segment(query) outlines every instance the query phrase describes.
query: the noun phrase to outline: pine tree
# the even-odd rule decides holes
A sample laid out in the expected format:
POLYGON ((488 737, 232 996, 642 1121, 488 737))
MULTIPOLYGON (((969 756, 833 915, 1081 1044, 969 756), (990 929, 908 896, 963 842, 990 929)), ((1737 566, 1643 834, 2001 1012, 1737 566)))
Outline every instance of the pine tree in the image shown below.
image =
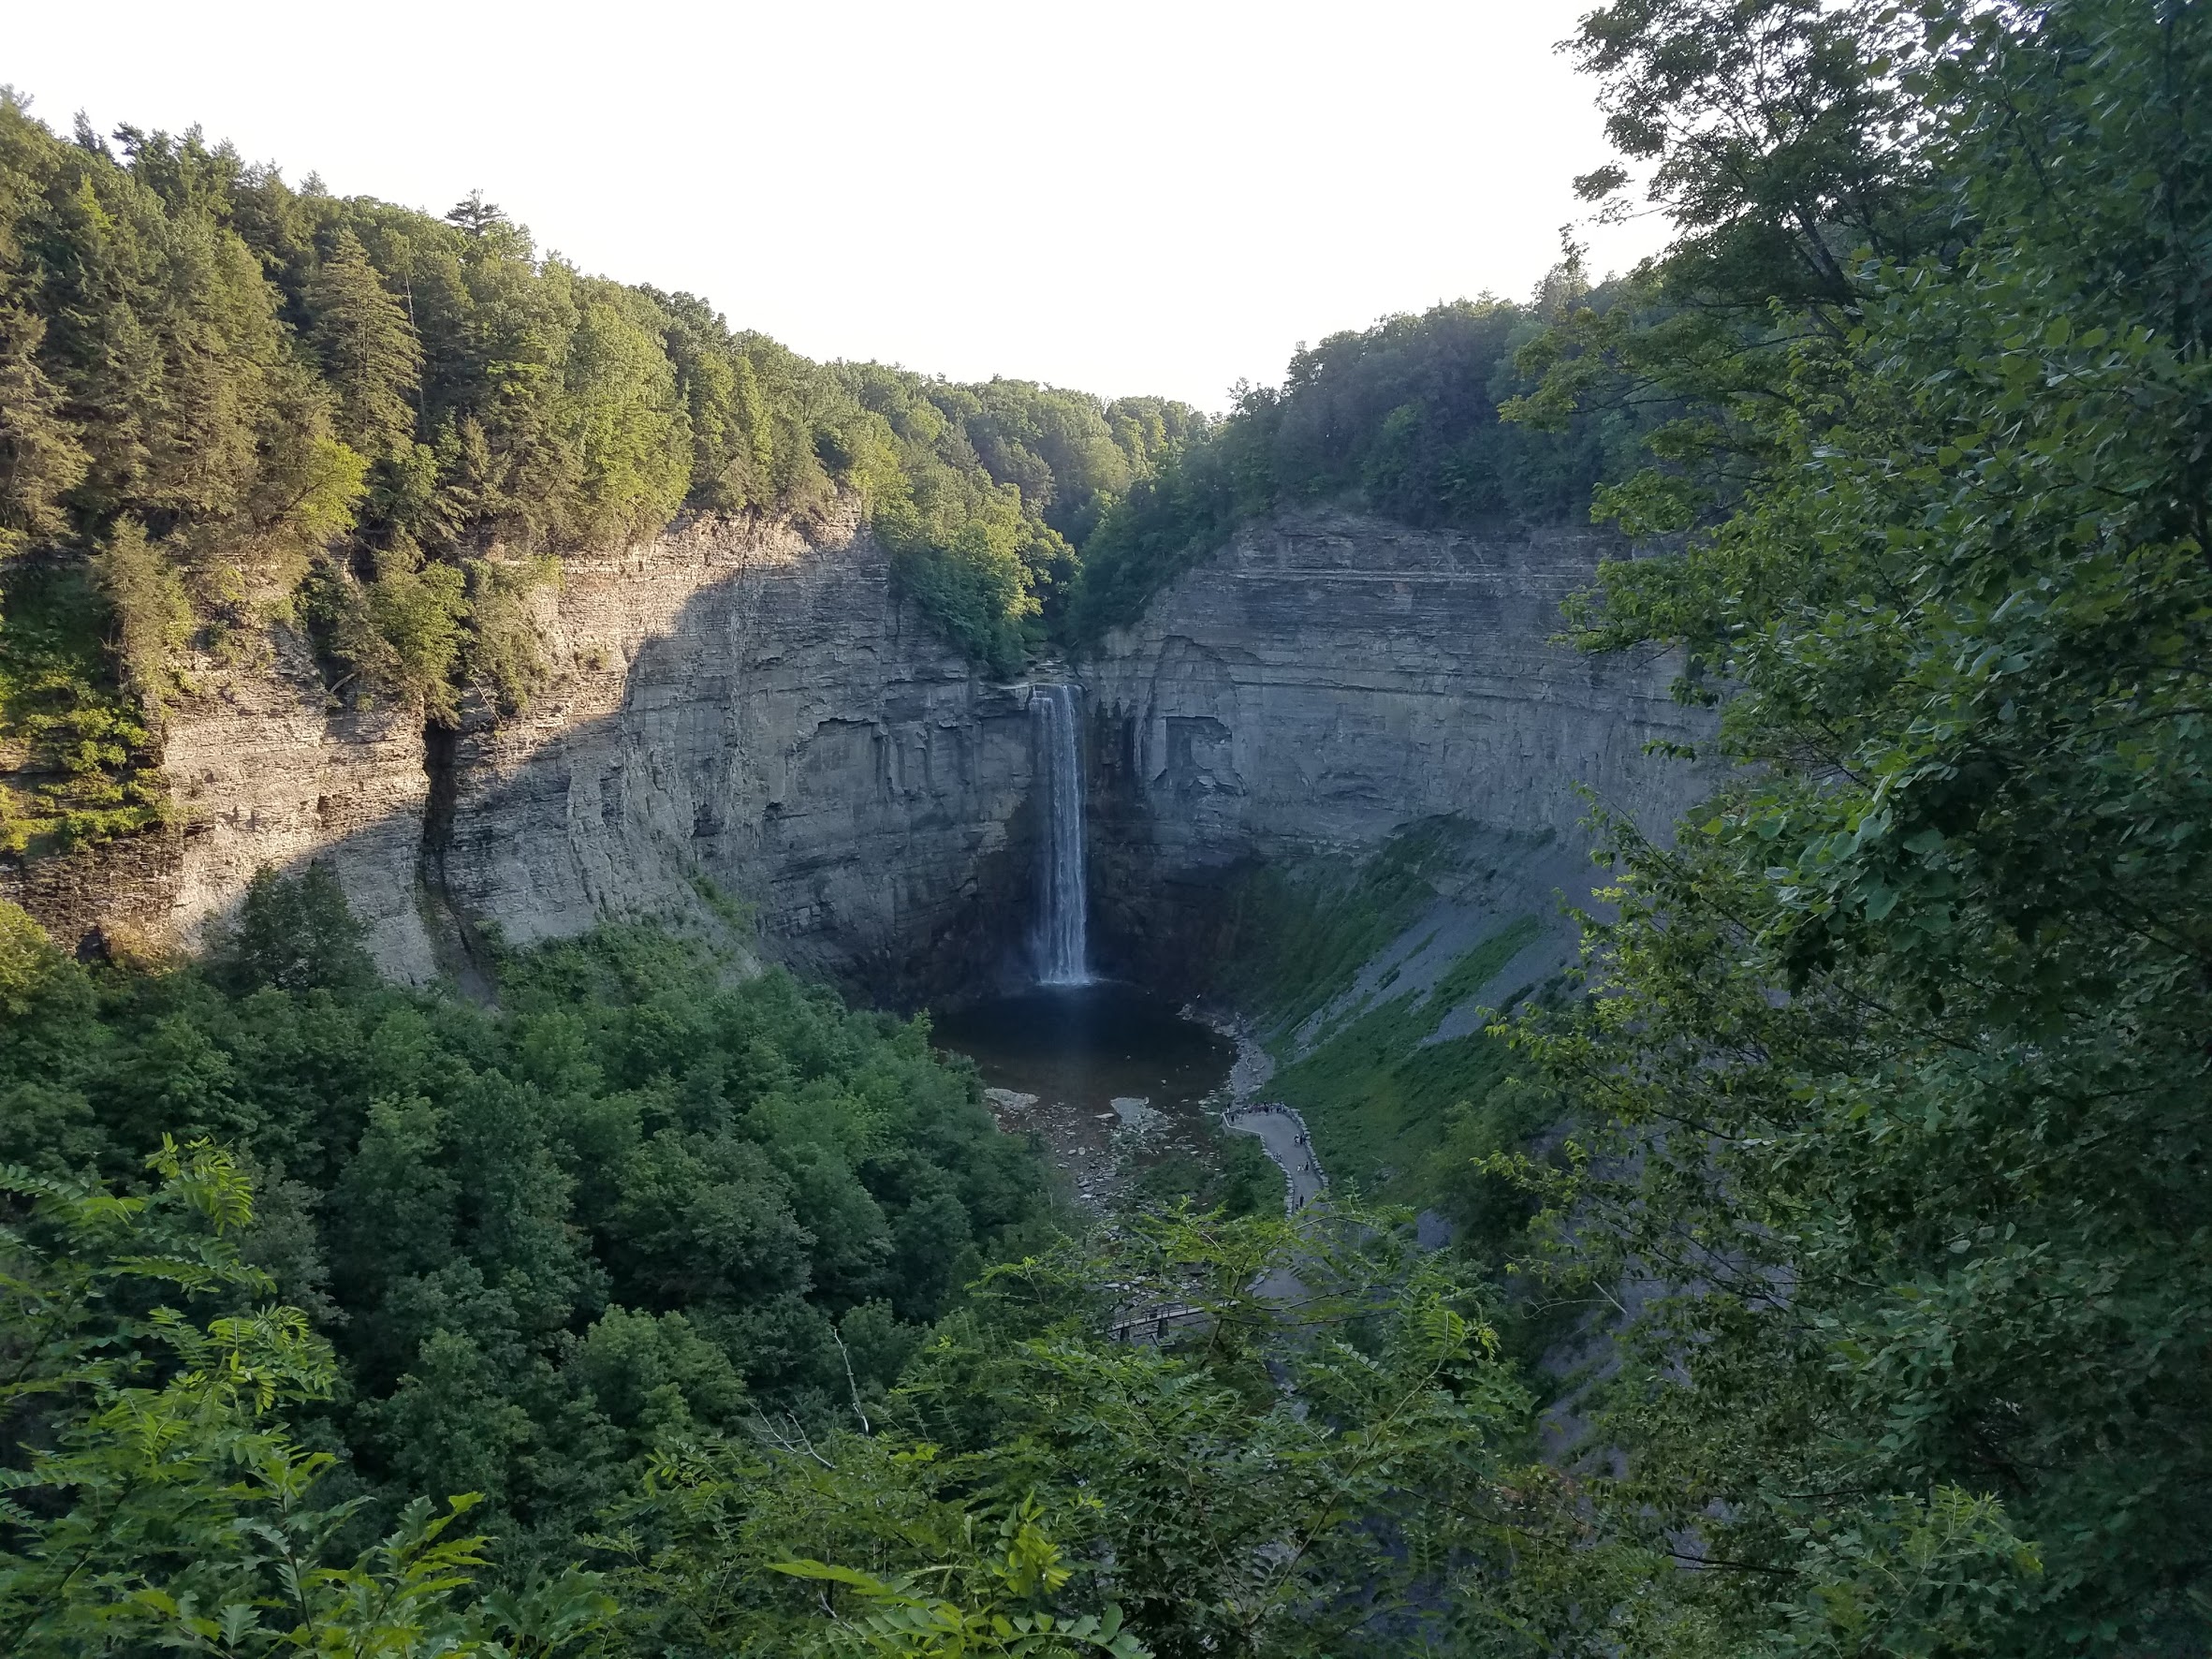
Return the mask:
POLYGON ((35 540, 61 536, 68 527, 60 501, 86 472, 87 459, 70 425, 60 415, 61 395, 37 361, 37 352, 45 331, 43 320, 12 304, 0 304, 0 559, 35 540))
POLYGON ((307 297, 313 343, 338 400, 340 434, 363 454, 378 458, 394 454, 414 436, 415 415, 408 399, 420 384, 422 347, 401 305, 386 289, 356 235, 344 229, 310 282, 307 297))

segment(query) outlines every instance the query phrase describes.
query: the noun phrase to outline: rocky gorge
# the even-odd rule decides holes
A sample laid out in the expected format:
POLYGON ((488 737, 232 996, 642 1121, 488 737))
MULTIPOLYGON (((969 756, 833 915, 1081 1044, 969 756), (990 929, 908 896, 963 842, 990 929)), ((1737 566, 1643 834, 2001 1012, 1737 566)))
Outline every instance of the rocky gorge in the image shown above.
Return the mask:
MULTIPOLYGON (((574 557, 535 601, 546 686, 520 714, 473 707, 455 728, 331 696, 301 639, 276 628, 259 663, 199 666, 168 727, 162 760, 175 810, 166 831, 1 871, 0 887, 66 943, 122 939, 190 947, 233 905, 256 867, 330 862, 388 975, 415 981, 476 974, 487 945, 571 935, 608 918, 686 918, 772 958, 888 1000, 909 1000, 1021 974, 1033 917, 1039 783, 1026 682, 997 683, 972 668, 898 592, 888 556, 854 512, 809 531, 764 518, 694 519, 614 553, 574 557)), ((1669 699, 1664 662, 1582 656, 1557 639, 1560 605, 1618 543, 1577 530, 1428 531, 1354 512, 1321 509, 1251 522, 1070 668, 1084 695, 1091 892, 1103 963, 1155 971, 1203 951, 1210 898, 1236 868, 1321 852, 1358 857, 1413 820, 1450 815, 1475 827, 1545 891, 1580 865, 1580 788, 1641 820, 1663 825, 1692 794, 1692 770, 1648 758, 1646 744, 1693 739, 1699 716, 1669 699)))

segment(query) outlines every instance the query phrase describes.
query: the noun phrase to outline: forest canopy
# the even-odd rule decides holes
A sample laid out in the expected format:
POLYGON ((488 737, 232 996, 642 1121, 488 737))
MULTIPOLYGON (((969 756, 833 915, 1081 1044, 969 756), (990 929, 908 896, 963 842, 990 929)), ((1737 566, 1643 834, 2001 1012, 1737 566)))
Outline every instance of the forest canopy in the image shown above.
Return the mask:
POLYGON ((0 1508, 0 1644, 22 1655, 484 1653, 1325 1654, 1420 1603, 1437 1563, 1487 1559, 1526 1400, 1485 1320, 1487 1297, 1452 1260, 1414 1252, 1404 1218, 1376 1216, 1327 1240, 1275 1218, 1165 1210, 1081 1230, 1051 1200, 1034 1147, 992 1127, 973 1066, 932 1052, 926 1021, 856 1012, 777 972, 749 978, 698 946, 631 927, 503 958, 500 1010, 377 983, 333 877, 314 868, 257 881, 238 924, 206 963, 156 972, 66 959, 18 909, 0 903, 0 1411, 9 1503, 0 1508), (1166 1310, 1200 1341, 1128 1341, 1132 1312, 1166 1310), (1258 1287, 1295 1260, 1306 1296, 1290 1305, 1258 1287))
POLYGON ((964 387, 875 364, 816 364, 727 323, 699 299, 593 278, 535 247, 527 230, 477 195, 440 217, 287 182, 193 132, 51 133, 13 93, 0 95, 0 727, 24 748, 23 785, 0 800, 0 845, 97 837, 145 826, 165 809, 145 771, 189 653, 234 658, 272 618, 306 628, 336 691, 411 701, 446 722, 468 694, 511 711, 530 699, 541 672, 524 603, 567 551, 652 535, 681 512, 769 514, 818 531, 857 511, 872 517, 903 583, 961 649, 997 673, 1013 673, 1067 600, 1079 540, 1106 504, 1204 424, 1189 407, 1160 399, 1103 400, 1011 380, 964 387))

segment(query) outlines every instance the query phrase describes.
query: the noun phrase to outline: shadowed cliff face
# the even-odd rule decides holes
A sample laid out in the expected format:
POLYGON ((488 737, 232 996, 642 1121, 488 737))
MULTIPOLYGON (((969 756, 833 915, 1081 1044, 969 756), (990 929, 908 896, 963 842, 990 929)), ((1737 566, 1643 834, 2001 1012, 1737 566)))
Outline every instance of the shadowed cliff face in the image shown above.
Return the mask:
POLYGON ((897 997, 1009 967, 1028 925, 1032 740, 1024 690, 985 683, 890 592, 886 557, 869 536, 844 533, 820 548, 769 538, 655 548, 653 568, 571 574, 551 634, 563 653, 620 652, 620 683, 596 690, 610 707, 579 720, 595 689, 580 677, 568 698, 549 697, 521 720, 461 731, 455 744, 452 821, 424 884, 447 914, 492 921, 512 944, 579 932, 606 917, 688 917, 726 921, 731 899, 754 909, 770 955, 878 994, 897 997), (696 588, 665 622, 651 614, 650 590, 691 581, 696 588))
POLYGON ((302 643, 280 633, 265 665, 200 673, 201 691, 172 720, 165 758, 182 824, 174 833, 22 871, 10 892, 67 942, 96 927, 194 944, 234 904, 256 866, 330 862, 388 974, 419 982, 447 972, 471 979, 492 935, 515 945, 576 932, 609 917, 684 919, 860 991, 891 998, 1014 970, 1032 918, 1031 729, 1024 688, 986 684, 891 589, 885 551, 849 521, 808 540, 784 524, 698 522, 618 554, 567 559, 560 589, 537 595, 549 683, 525 713, 495 722, 479 709, 456 731, 428 730, 413 712, 332 709, 302 643))
MULTIPOLYGON (((522 945, 623 917, 685 920, 866 993, 897 1001, 986 991, 1025 973, 1037 898, 1035 752, 1025 686, 986 683, 892 592, 886 553, 851 521, 807 538, 783 523, 701 521, 619 553, 566 560, 560 588, 537 595, 549 683, 525 713, 428 731, 413 711, 334 706, 299 638, 279 631, 257 666, 197 665, 198 692, 172 719, 165 756, 180 828, 71 859, 46 859, 0 882, 66 943, 96 927, 194 945, 234 903, 256 867, 330 860, 390 975, 476 980, 493 939, 522 945)), ((1407 821, 1448 814, 1508 835, 1579 844, 1577 782, 1656 828, 1680 810, 1698 782, 1688 769, 1645 757, 1646 741, 1702 736, 1699 717, 1668 700, 1664 665, 1587 659, 1553 643, 1561 598, 1589 580, 1605 541, 1559 531, 1508 539, 1415 531, 1373 519, 1314 513, 1249 527, 1078 668, 1085 686, 1091 899, 1104 965, 1183 984, 1199 976, 1223 874, 1250 861, 1371 850, 1407 821)))
MULTIPOLYGON (((1090 692, 1093 903, 1104 962, 1159 981, 1186 983, 1215 954, 1223 886, 1240 866, 1331 853, 1363 858, 1411 820, 1449 815, 1521 845, 1542 843, 1571 849, 1565 863, 1544 859, 1546 884, 1586 873, 1583 786, 1657 834, 1711 784, 1711 773, 1644 753, 1654 739, 1691 743, 1709 734, 1710 717, 1671 700, 1672 663, 1653 658, 1592 658, 1557 642, 1562 600, 1592 581, 1599 560, 1621 544, 1597 532, 1551 529, 1499 536, 1418 530, 1364 516, 1322 510, 1246 525, 1221 553, 1161 594, 1136 626, 1113 633, 1081 669, 1090 692)), ((1526 895, 1530 909, 1551 910, 1550 885, 1526 895)))

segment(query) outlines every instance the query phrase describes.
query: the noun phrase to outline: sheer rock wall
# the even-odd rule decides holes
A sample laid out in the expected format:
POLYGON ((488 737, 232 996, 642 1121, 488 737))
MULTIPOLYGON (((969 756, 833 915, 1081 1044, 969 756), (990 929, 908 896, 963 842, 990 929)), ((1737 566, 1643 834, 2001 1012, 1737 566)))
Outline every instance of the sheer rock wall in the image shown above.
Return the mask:
MULTIPOLYGON (((549 680, 524 712, 494 720, 481 708, 447 732, 409 711, 340 706, 297 637, 278 631, 259 665, 195 665, 195 692, 170 719, 165 756, 179 820, 170 832, 0 874, 0 887, 73 945, 92 931, 193 946, 233 906, 257 866, 330 861, 393 976, 473 977, 493 935, 516 944, 577 932, 604 918, 682 918, 853 987, 890 998, 974 989, 1023 969, 1037 898, 1033 737, 1025 686, 988 684, 892 589, 884 551, 851 520, 804 536, 785 523, 696 521, 615 554, 573 557, 536 602, 549 680)), ((1154 972, 1200 961, 1196 924, 1225 873, 1249 860, 1370 849, 1407 821, 1449 813, 1579 862, 1577 781, 1650 823, 1672 817, 1695 780, 1641 753, 1648 739, 1692 740, 1704 723, 1667 699, 1665 663, 1590 660, 1552 643, 1561 598, 1589 579, 1604 539, 1564 530, 1497 537, 1430 532, 1340 513, 1311 513, 1250 525, 1077 668, 1086 688, 1093 930, 1120 963, 1154 972)))
POLYGON ((180 817, 175 831, 70 860, 42 859, 6 886, 66 943, 95 928, 192 947, 232 907, 256 867, 327 859, 339 876, 386 972, 411 980, 475 972, 490 933, 515 945, 576 932, 607 917, 681 918, 751 945, 750 910, 767 954, 886 995, 955 975, 995 972, 1030 918, 1026 805, 1033 762, 1025 688, 986 684, 890 587, 886 554, 850 521, 805 537, 784 523, 699 521, 614 554, 566 558, 560 585, 537 595, 549 682, 524 712, 495 721, 479 708, 455 732, 428 728, 415 712, 335 708, 299 639, 280 633, 265 664, 197 673, 198 692, 171 718, 164 758, 180 817))
MULTIPOLYGON (((1207 956, 1209 904, 1231 872, 1250 861, 1370 853, 1402 824, 1448 814, 1495 833, 1501 858, 1523 863, 1537 845, 1560 849, 1531 866, 1571 884, 1588 869, 1585 787, 1660 832, 1712 781, 1707 771, 1645 754, 1651 740, 1693 742, 1709 734, 1709 717, 1669 697, 1676 665, 1661 656, 1591 658, 1558 642, 1562 600, 1592 580, 1599 559, 1621 546, 1601 531, 1560 528, 1489 534, 1423 530, 1347 512, 1313 510, 1245 525, 1215 558, 1184 574, 1081 666, 1091 707, 1091 853, 1094 916, 1109 957, 1155 976, 1207 956)), ((1550 888, 1527 896, 1531 908, 1551 910, 1550 888)))

